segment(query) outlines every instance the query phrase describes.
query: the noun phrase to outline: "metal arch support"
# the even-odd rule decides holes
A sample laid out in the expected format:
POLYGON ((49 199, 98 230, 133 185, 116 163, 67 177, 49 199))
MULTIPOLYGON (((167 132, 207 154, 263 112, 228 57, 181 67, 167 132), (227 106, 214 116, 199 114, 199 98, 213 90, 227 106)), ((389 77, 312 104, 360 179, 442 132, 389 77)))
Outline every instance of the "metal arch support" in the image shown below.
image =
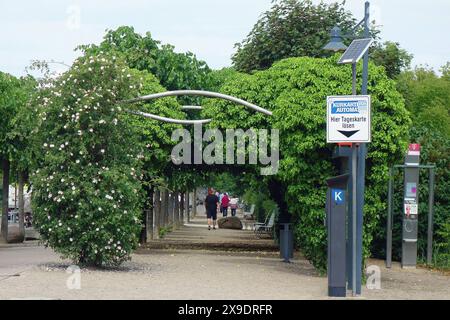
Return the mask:
POLYGON ((123 102, 128 103, 132 103, 157 99, 166 97, 181 96, 199 96, 211 98, 216 98, 230 101, 247 107, 256 111, 272 117, 272 112, 253 104, 238 98, 231 96, 214 92, 205 91, 197 90, 180 90, 178 91, 171 91, 143 96, 125 101, 123 102))
POLYGON ((211 122, 212 120, 211 119, 199 120, 181 120, 164 117, 151 114, 138 111, 134 111, 128 110, 129 113, 145 117, 151 119, 169 123, 184 125, 189 125, 206 124, 211 122))
POLYGON ((203 107, 201 106, 182 106, 181 109, 184 110, 203 110, 203 107))

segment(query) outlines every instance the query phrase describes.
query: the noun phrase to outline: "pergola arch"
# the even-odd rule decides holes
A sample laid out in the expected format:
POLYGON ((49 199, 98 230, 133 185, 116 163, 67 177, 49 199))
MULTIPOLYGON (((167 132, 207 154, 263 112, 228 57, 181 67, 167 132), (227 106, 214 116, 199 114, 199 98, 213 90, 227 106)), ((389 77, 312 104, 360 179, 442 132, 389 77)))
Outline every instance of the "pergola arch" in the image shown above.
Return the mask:
MULTIPOLYGON (((260 113, 270 116, 272 116, 272 112, 239 98, 228 95, 215 92, 196 90, 179 90, 175 91, 171 91, 147 95, 124 101, 124 103, 133 103, 158 99, 166 97, 181 96, 198 96, 210 98, 215 98, 229 101, 246 107, 260 113)), ((164 122, 185 125, 194 125, 210 123, 213 119, 191 120, 184 120, 174 119, 137 111, 127 111, 133 114, 164 122)), ((185 106, 181 109, 188 110, 201 110, 202 106, 185 106)))

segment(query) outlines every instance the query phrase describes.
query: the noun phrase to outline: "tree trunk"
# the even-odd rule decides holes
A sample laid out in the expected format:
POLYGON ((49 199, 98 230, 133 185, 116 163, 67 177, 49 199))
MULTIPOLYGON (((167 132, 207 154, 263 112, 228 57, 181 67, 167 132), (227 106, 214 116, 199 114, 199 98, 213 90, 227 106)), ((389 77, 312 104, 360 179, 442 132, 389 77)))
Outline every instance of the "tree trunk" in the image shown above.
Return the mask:
POLYGON ((174 210, 173 202, 174 194, 172 193, 168 193, 168 223, 169 225, 173 225, 173 208, 174 210))
POLYGON ((185 211, 188 224, 190 221, 190 210, 189 205, 190 201, 189 197, 190 198, 189 190, 188 189, 185 195, 185 211))
POLYGON ((154 235, 154 239, 159 239, 159 232, 161 225, 161 195, 160 190, 155 190, 154 197, 154 207, 155 215, 154 213, 155 221, 155 226, 154 235))
POLYGON ((195 188, 193 192, 193 205, 192 203, 193 209, 193 217, 195 218, 197 214, 197 189, 195 188))
POLYGON ((18 182, 18 207, 19 211, 18 215, 19 223, 19 241, 21 242, 25 241, 25 228, 24 223, 25 215, 24 204, 25 206, 24 200, 24 196, 25 176, 25 172, 21 171, 19 171, 18 182))
POLYGON ((180 227, 179 210, 179 194, 180 193, 176 192, 174 194, 174 224, 176 228, 178 228, 180 227))
POLYGON ((3 181, 3 186, 2 209, 1 231, 1 235, 0 239, 7 243, 8 237, 8 219, 9 197, 9 179, 10 163, 8 159, 2 159, 3 181))
POLYGON ((154 234, 153 235, 154 229, 154 201, 153 203, 154 192, 153 188, 151 188, 148 194, 149 200, 150 198, 149 205, 149 209, 147 210, 146 221, 146 240, 147 242, 154 239, 153 238, 154 234))
POLYGON ((163 224, 164 227, 167 227, 169 222, 168 218, 169 214, 169 192, 167 191, 163 191, 162 200, 162 208, 163 224))
POLYGON ((181 193, 180 202, 180 221, 182 226, 183 226, 185 222, 184 218, 185 214, 185 203, 184 199, 185 199, 184 193, 181 193))

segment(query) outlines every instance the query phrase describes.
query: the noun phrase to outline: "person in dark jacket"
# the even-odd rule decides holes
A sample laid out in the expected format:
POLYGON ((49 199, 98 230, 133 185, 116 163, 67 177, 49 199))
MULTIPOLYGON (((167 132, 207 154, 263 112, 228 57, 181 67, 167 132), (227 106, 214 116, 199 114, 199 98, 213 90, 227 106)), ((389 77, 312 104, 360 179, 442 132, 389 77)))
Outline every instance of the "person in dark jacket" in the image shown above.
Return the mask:
POLYGON ((213 226, 214 231, 216 229, 217 215, 217 207, 219 203, 219 198, 216 196, 211 188, 208 189, 208 194, 205 200, 205 207, 207 215, 208 221, 208 230, 211 230, 211 226, 213 226))

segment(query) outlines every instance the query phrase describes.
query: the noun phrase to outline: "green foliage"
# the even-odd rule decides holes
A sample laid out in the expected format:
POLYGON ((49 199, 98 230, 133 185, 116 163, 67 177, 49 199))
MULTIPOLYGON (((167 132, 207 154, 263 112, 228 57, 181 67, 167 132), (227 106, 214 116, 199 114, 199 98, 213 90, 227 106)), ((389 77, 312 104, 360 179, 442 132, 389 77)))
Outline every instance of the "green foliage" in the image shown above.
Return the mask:
POLYGON ((9 158, 11 151, 11 141, 9 138, 9 134, 13 129, 13 120, 16 116, 20 108, 26 104, 27 98, 24 88, 24 81, 16 78, 11 75, 1 72, 0 73, 0 157, 4 157, 9 158))
MULTIPOLYGON (((401 74, 398 79, 398 87, 405 97, 407 109, 411 111, 414 125, 410 133, 411 140, 422 145, 421 163, 433 163, 437 165, 436 176, 435 205, 434 244, 435 249, 433 259, 437 267, 449 268, 449 245, 450 237, 448 231, 448 227, 450 223, 450 177, 450 85, 449 70, 450 62, 441 68, 442 76, 437 76, 432 70, 422 67, 401 74)), ((426 214, 421 214, 420 218, 419 243, 419 255, 424 261, 426 254, 426 229, 427 225, 426 214)), ((420 198, 427 199, 428 195, 426 191, 426 176, 421 176, 422 186, 420 198)), ((421 201, 420 212, 427 213, 426 201, 421 201)))
MULTIPOLYGON (((442 131, 427 127, 419 124, 411 129, 411 141, 420 143, 422 147, 421 156, 421 162, 425 164, 436 164, 435 191, 434 230, 434 246, 439 249, 434 253, 434 257, 439 266, 445 266, 443 257, 450 255, 448 244, 450 240, 447 232, 450 221, 450 139, 442 131)), ((428 219, 428 173, 424 171, 421 175, 421 185, 419 197, 420 201, 419 232, 418 254, 421 259, 426 261, 426 247, 428 219)), ((447 268, 450 263, 447 261, 447 268)))
MULTIPOLYGON (((286 187, 285 200, 288 204, 288 209, 294 218, 296 238, 308 258, 319 268, 323 269, 326 265, 326 230, 323 223, 325 217, 326 179, 337 173, 331 162, 332 147, 326 143, 326 97, 333 94, 344 95, 351 92, 351 70, 349 66, 338 66, 337 56, 326 59, 302 58, 293 58, 280 61, 268 70, 259 72, 252 75, 238 74, 221 87, 223 92, 242 98, 273 111, 272 118, 233 105, 225 101, 211 102, 203 112, 204 117, 214 116, 213 126, 221 128, 276 128, 280 130, 280 170, 276 178, 286 187)), ((370 145, 367 166, 368 171, 364 231, 364 256, 369 257, 369 249, 375 232, 385 211, 386 187, 389 166, 400 161, 406 146, 406 139, 410 122, 402 97, 396 90, 394 82, 387 77, 383 69, 370 63, 369 91, 372 95, 373 107, 373 116, 372 123, 373 141, 370 145)), ((358 65, 358 79, 361 79, 362 65, 358 65)))
POLYGON ((158 78, 162 86, 169 90, 196 89, 206 89, 208 76, 210 70, 206 63, 197 59, 193 53, 176 53, 173 46, 169 45, 161 45, 159 41, 152 39, 151 34, 147 32, 144 37, 135 32, 133 27, 126 26, 122 26, 114 30, 109 30, 106 34, 102 43, 98 45, 86 45, 78 47, 88 54, 97 54, 101 52, 108 52, 117 54, 122 56, 130 68, 148 71, 158 78))
POLYGON ((140 78, 136 78, 121 60, 106 54, 95 56, 85 56, 77 59, 71 69, 55 81, 54 86, 49 89, 48 93, 36 98, 35 104, 42 106, 39 115, 39 145, 42 155, 38 170, 32 175, 33 191, 32 201, 35 224, 38 228, 44 243, 63 255, 78 263, 100 266, 117 265, 128 259, 132 250, 136 248, 141 227, 139 219, 141 212, 141 161, 142 147, 128 116, 123 114, 118 102, 136 96, 143 85, 140 78))
POLYGON ((450 62, 447 62, 441 69, 442 74, 442 78, 448 81, 450 81, 450 62))
MULTIPOLYGON (((400 92, 404 95, 407 108, 410 112, 413 122, 409 132, 410 143, 420 143, 422 147, 421 156, 421 163, 437 165, 436 173, 435 188, 434 253, 433 257, 435 266, 449 268, 449 236, 447 231, 450 220, 450 183, 450 106, 449 102, 450 96, 450 82, 445 78, 445 65, 442 69, 443 77, 438 77, 432 70, 422 67, 409 71, 403 72, 397 79, 397 86, 400 92)), ((420 176, 419 203, 419 230, 418 253, 420 261, 426 261, 428 214, 428 171, 422 171, 420 176)), ((396 193, 394 199, 393 259, 401 259, 402 215, 403 191, 403 173, 399 170, 394 178, 396 193)), ((372 246, 372 252, 375 257, 385 258, 386 220, 384 216, 372 246)), ((399 163, 403 162, 402 158, 399 163)))
POLYGON ((220 92, 220 90, 221 86, 229 80, 236 76, 237 72, 238 73, 235 69, 230 67, 231 68, 225 68, 218 70, 213 70, 209 75, 207 90, 215 92, 220 92))
POLYGON ((11 119, 10 126, 10 130, 7 134, 7 141, 12 161, 13 171, 18 170, 27 173, 30 168, 34 165, 37 158, 36 140, 36 136, 38 124, 38 119, 35 115, 37 110, 31 103, 32 98, 38 93, 37 86, 38 84, 36 80, 30 76, 19 79, 19 85, 17 89, 18 94, 16 98, 17 105, 15 109, 14 118, 11 119))
MULTIPOLYGON (((236 45, 237 51, 233 57, 233 65, 239 71, 248 73, 257 70, 264 70, 268 68, 275 62, 285 58, 306 56, 311 57, 326 57, 333 54, 323 50, 324 45, 330 40, 330 30, 335 26, 339 26, 342 30, 342 35, 362 33, 361 29, 353 30, 356 24, 356 20, 351 13, 345 10, 344 5, 345 1, 328 4, 322 2, 315 4, 309 0, 280 0, 275 2, 274 6, 256 23, 251 32, 243 42, 236 45)), ((377 43, 371 50, 371 58, 376 65, 385 67, 387 75, 392 79, 398 76, 402 70, 409 68, 413 56, 400 47, 399 43, 387 41, 383 44, 377 43)), ((378 39, 379 29, 373 28, 371 32, 373 38, 378 39)), ((344 39, 345 44, 349 45, 349 39, 344 39)))
MULTIPOLYGON (((132 126, 139 137, 139 142, 146 146, 143 153, 144 169, 147 180, 151 180, 161 176, 165 169, 171 165, 170 158, 171 149, 175 143, 171 140, 172 131, 176 129, 181 128, 181 126, 133 115, 127 115, 132 126)), ((126 108, 132 108, 141 111, 165 117, 184 120, 185 116, 175 98, 167 98, 143 103, 135 104, 126 108)), ((139 89, 139 94, 149 94, 167 91, 159 83, 156 77, 146 71, 139 71, 132 68, 129 72, 131 76, 140 79, 142 85, 139 89)))
POLYGON ((221 172, 217 173, 213 171, 210 175, 209 183, 214 189, 220 192, 226 192, 230 195, 234 196, 238 196, 243 194, 243 189, 246 186, 242 182, 242 177, 234 175, 228 172, 221 172))
POLYGON ((450 222, 448 221, 443 224, 441 229, 437 233, 437 235, 446 240, 437 243, 434 248, 434 265, 440 267, 447 269, 450 269, 450 222))
MULTIPOLYGON (((148 79, 154 76, 158 79, 161 85, 153 81, 143 81, 152 84, 148 87, 144 86, 139 93, 143 95, 169 90, 195 89, 199 90, 208 88, 210 81, 209 75, 211 71, 205 62, 198 60, 193 53, 176 53, 172 45, 161 45, 160 41, 153 40, 149 32, 143 36, 135 32, 132 27, 124 26, 107 32, 103 41, 98 45, 87 45, 78 47, 87 54, 96 55, 106 52, 123 58, 129 67, 136 71, 143 71, 138 76, 148 79)), ((172 164, 170 160, 170 152, 174 144, 171 140, 171 133, 177 126, 146 119, 135 119, 133 122, 141 132, 141 138, 147 143, 147 151, 145 155, 145 169, 146 181, 160 181, 164 175, 164 183, 170 185, 176 189, 183 190, 194 181, 201 181, 201 174, 194 174, 172 164)), ((145 105, 144 107, 140 106, 140 110, 162 116, 178 119, 183 119, 187 116, 181 110, 175 98, 166 98, 145 105)), ((178 99, 186 104, 200 104, 201 98, 183 97, 178 99)))
POLYGON ((377 65, 385 67, 386 72, 389 77, 393 79, 397 77, 404 70, 410 67, 413 55, 409 54, 406 50, 400 48, 400 44, 394 42, 388 41, 383 44, 377 44, 371 51, 371 58, 373 62, 377 65))
POLYGON ((159 229, 159 238, 162 239, 169 233, 173 231, 173 227, 171 226, 164 226, 159 229))
POLYGON ((336 25, 340 27, 345 35, 355 26, 356 22, 351 13, 345 10, 343 3, 326 4, 322 2, 316 6, 311 0, 283 0, 275 2, 270 11, 265 12, 247 37, 240 43, 236 45, 237 51, 233 57, 233 65, 238 71, 247 72, 267 69, 275 62, 285 58, 306 56, 313 57, 322 57, 327 54, 321 49, 329 41, 330 31, 336 25))
POLYGON ((439 77, 431 70, 423 67, 417 68, 415 70, 402 73, 398 78, 398 88, 405 98, 407 108, 411 113, 415 124, 443 132, 450 138, 450 81, 446 76, 445 65, 442 70, 443 76, 439 77))
POLYGON ((264 222, 269 215, 278 207, 276 203, 270 197, 267 189, 265 185, 257 182, 259 180, 254 179, 252 184, 252 182, 247 185, 247 189, 243 196, 244 202, 250 206, 253 205, 255 206, 254 212, 255 220, 259 222, 264 222))

